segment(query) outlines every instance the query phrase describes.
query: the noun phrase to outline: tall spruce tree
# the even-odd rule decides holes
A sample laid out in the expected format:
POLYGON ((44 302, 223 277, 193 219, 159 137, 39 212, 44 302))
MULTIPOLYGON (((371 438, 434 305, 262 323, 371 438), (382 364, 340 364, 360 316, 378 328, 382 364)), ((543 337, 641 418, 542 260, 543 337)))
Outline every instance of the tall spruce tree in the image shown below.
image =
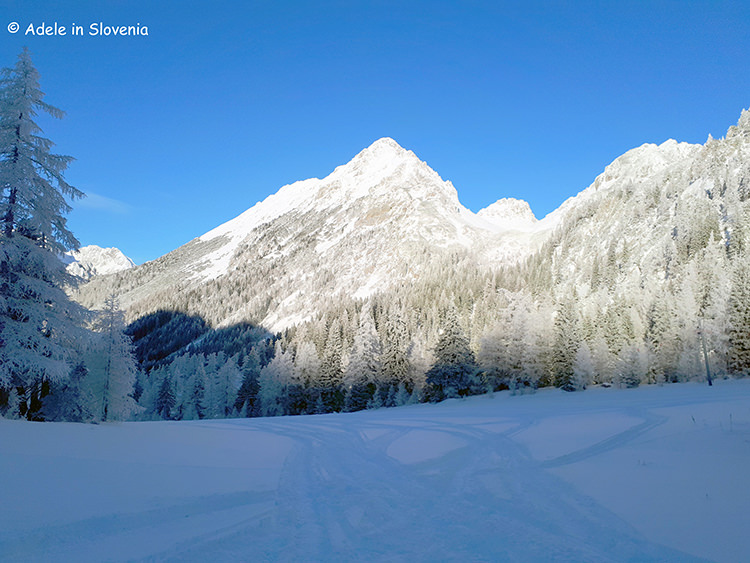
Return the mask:
POLYGON ((426 377, 428 398, 433 401, 438 401, 448 398, 468 395, 477 390, 477 369, 473 353, 470 348, 468 339, 465 335, 459 323, 455 309, 451 308, 447 313, 443 322, 443 327, 434 351, 436 362, 427 373, 426 377))
POLYGON ((747 258, 742 254, 737 260, 733 274, 732 287, 728 307, 728 368, 731 373, 745 375, 750 374, 750 267, 747 262, 747 258))
MULTIPOLYGON (((39 85, 39 75, 32 63, 28 49, 23 49, 14 68, 3 70, 0 79, 0 218, 2 225, 0 232, 0 388, 16 391, 19 414, 29 419, 42 419, 42 400, 51 382, 59 382, 69 375, 71 350, 87 339, 86 332, 80 328, 76 319, 82 309, 69 301, 61 288, 65 282, 65 271, 55 254, 61 251, 78 247, 78 242, 67 228, 64 215, 71 209, 65 198, 75 199, 84 195, 65 181, 63 174, 72 158, 51 153, 53 142, 41 136, 41 130, 34 120, 40 110, 58 118, 62 116, 62 111, 44 102, 39 85)), ((0 410, 9 407, 0 403, 0 410)))
POLYGON ((138 373, 138 367, 135 358, 130 337, 124 333, 125 326, 123 313, 119 307, 119 301, 116 295, 112 294, 105 299, 105 306, 95 324, 101 339, 93 346, 96 359, 91 362, 92 375, 96 382, 97 391, 101 398, 100 420, 126 420, 138 411, 138 407, 132 396, 138 373))

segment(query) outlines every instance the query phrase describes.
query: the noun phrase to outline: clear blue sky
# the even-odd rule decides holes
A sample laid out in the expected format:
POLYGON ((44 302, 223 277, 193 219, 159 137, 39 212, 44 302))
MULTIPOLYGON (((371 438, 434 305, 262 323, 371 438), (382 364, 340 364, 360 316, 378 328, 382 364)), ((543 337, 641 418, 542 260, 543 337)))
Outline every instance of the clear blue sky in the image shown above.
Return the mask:
POLYGON ((49 102, 67 111, 66 119, 40 121, 59 152, 77 158, 66 176, 71 184, 92 195, 70 214, 69 224, 82 243, 119 247, 138 263, 155 258, 234 217, 288 182, 326 174, 380 137, 391 136, 456 185, 462 203, 475 211, 502 197, 525 198, 539 218, 590 184, 609 162, 633 146, 669 139, 703 143, 709 133, 720 138, 750 103, 750 4, 738 2, 410 2, 406 0, 366 2, 204 1, 179 2, 98 0, 59 2, 0 1, 0 66, 12 66, 22 46, 29 46, 49 102), (148 26, 148 37, 89 37, 89 24, 148 26), (29 24, 84 25, 85 36, 25 36, 29 24), (20 23, 18 34, 6 31, 10 22, 20 23))

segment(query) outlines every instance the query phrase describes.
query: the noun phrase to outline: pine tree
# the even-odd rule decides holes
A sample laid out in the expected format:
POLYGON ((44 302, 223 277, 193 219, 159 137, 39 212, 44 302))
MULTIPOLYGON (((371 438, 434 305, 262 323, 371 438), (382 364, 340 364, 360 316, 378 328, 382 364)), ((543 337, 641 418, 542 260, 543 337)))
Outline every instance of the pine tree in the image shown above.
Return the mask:
POLYGON ((57 383, 69 376, 69 359, 80 344, 88 339, 88 333, 79 327, 80 308, 69 300, 61 288, 67 279, 63 267, 55 253, 78 246, 78 242, 67 228, 64 214, 71 210, 64 196, 74 199, 84 194, 66 183, 63 174, 71 158, 50 153, 52 142, 40 135, 41 130, 33 120, 39 110, 61 118, 61 111, 45 103, 38 82, 39 76, 31 61, 29 53, 25 48, 13 69, 3 69, 0 81, 0 218, 2 225, 0 232, 0 388, 15 388, 19 398, 19 413, 29 419, 39 419, 43 395, 52 383, 57 383))
POLYGON ((350 357, 344 373, 344 386, 346 390, 344 409, 349 412, 365 409, 373 397, 382 368, 380 363, 381 347, 380 342, 369 307, 364 307, 360 313, 359 326, 355 335, 350 357))
POLYGON ((578 348, 578 339, 577 320, 573 303, 568 300, 560 305, 555 320, 555 338, 553 364, 553 372, 555 385, 566 391, 572 391, 576 389, 575 381, 574 366, 575 359, 578 348))
POLYGON ((155 407, 156 414, 157 414, 163 419, 168 420, 172 419, 172 411, 176 405, 176 401, 173 390, 170 376, 167 374, 163 379, 159 388, 158 394, 156 398, 155 407))
POLYGON ((443 328, 434 351, 436 362, 427 373, 426 381, 428 386, 427 391, 428 398, 433 401, 438 401, 448 398, 468 395, 477 389, 476 367, 474 356, 469 346, 469 341, 459 324, 455 309, 451 308, 446 314, 443 323, 443 328))
POLYGON ((9 393, 6 410, 3 417, 10 419, 17 419, 21 417, 20 408, 20 400, 18 392, 16 387, 12 387, 9 393))
POLYGON ((118 298, 114 294, 110 294, 105 300, 105 308, 100 314, 96 324, 97 329, 101 335, 100 353, 102 357, 99 378, 101 382, 101 420, 127 420, 139 409, 132 396, 138 372, 138 367, 133 352, 131 340, 124 332, 125 326, 123 313, 119 308, 118 298))
POLYGON ((250 353, 244 357, 242 368, 242 380, 235 405, 236 410, 248 417, 260 414, 256 404, 258 395, 259 388, 258 377, 259 379, 260 367, 257 352, 253 349, 250 353))
POLYGON ((629 388, 638 387, 645 377, 648 369, 648 359, 644 347, 634 343, 624 346, 619 355, 618 377, 620 385, 629 388))
POLYGON ((50 384, 50 393, 44 398, 42 411, 45 420, 52 421, 83 422, 91 420, 94 416, 90 409, 91 400, 90 393, 85 384, 88 374, 88 370, 83 362, 79 362, 72 370, 68 379, 50 384))
POLYGON ((728 307, 728 368, 731 373, 746 375, 750 374, 750 268, 744 255, 737 258, 733 274, 731 292, 728 307))
POLYGON ((285 405, 287 388, 293 377, 294 365, 291 350, 282 350, 281 341, 276 341, 276 353, 274 357, 266 366, 261 369, 259 377, 259 396, 261 407, 262 416, 280 416, 286 414, 285 405))
POLYGON ((591 351, 587 343, 584 340, 580 345, 577 351, 573 367, 573 372, 574 376, 572 382, 575 389, 580 390, 584 389, 593 382, 595 374, 594 365, 591 351))
POLYGON ((341 388, 343 377, 342 364, 343 346, 340 322, 336 318, 331 324, 323 353, 323 357, 320 372, 319 388, 322 400, 328 412, 342 410, 344 401, 344 395, 341 388))
MULTIPOLYGON (((400 382, 409 383, 410 366, 407 354, 408 335, 405 323, 399 311, 394 311, 386 320, 383 340, 381 360, 381 380, 385 389, 398 386, 400 382)), ((387 401, 387 396, 382 399, 387 401)))
POLYGON ((83 197, 83 193, 68 184, 62 175, 73 158, 50 153, 53 142, 40 136, 41 130, 34 120, 39 109, 56 118, 62 118, 63 112, 43 101, 44 95, 39 86, 39 73, 33 65, 28 49, 23 48, 14 69, 3 69, 0 81, 0 185, 3 191, 2 208, 3 234, 9 239, 19 232, 37 241, 41 247, 59 252, 78 247, 78 242, 68 229, 63 215, 72 210, 64 197, 75 198, 83 197))

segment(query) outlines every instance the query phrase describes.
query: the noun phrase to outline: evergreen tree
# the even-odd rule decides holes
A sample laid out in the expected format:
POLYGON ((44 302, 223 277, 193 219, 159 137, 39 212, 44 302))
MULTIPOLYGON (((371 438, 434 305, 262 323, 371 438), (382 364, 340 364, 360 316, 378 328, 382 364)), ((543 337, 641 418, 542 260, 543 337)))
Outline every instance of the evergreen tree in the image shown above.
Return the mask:
POLYGON ((79 362, 72 370, 68 379, 57 382, 51 383, 50 393, 43 400, 43 416, 45 420, 52 421, 84 422, 93 419, 93 414, 90 410, 91 399, 88 390, 85 386, 85 381, 88 375, 88 370, 83 362, 79 362))
POLYGON ((624 346, 619 355, 619 360, 618 377, 620 385, 629 388, 638 387, 645 377, 648 369, 648 359, 644 348, 637 344, 634 343, 624 346))
POLYGON ((73 158, 50 153, 53 142, 40 136, 41 130, 34 120, 39 109, 56 118, 62 118, 63 112, 43 101, 44 94, 40 89, 38 72, 32 63, 28 49, 23 48, 14 69, 3 69, 0 81, 0 185, 2 189, 2 209, 3 233, 6 238, 11 238, 18 232, 36 240, 41 247, 58 252, 78 247, 78 242, 68 229, 64 217, 71 209, 64 197, 77 198, 82 197, 83 193, 68 184, 62 175, 73 158))
POLYGON ((285 407, 287 388, 293 377, 294 365, 291 350, 282 350, 281 341, 276 341, 276 353, 274 357, 266 366, 261 369, 259 379, 259 397, 261 405, 261 412, 263 416, 280 416, 286 414, 285 407))
POLYGON ((732 281, 732 287, 728 307, 728 368, 731 373, 746 375, 750 374, 750 268, 744 255, 736 260, 732 281))
POLYGON ((101 420, 127 420, 139 409, 132 396, 138 372, 138 367, 133 352, 131 340, 124 332, 125 326, 123 313, 119 308, 119 301, 113 293, 105 299, 105 308, 100 314, 96 326, 101 336, 101 342, 99 348, 102 357, 100 374, 101 384, 101 420))
POLYGON ((159 388, 158 394, 156 398, 155 407, 156 414, 158 414, 162 419, 167 420, 172 419, 172 411, 176 405, 176 401, 170 377, 168 373, 163 379, 159 388))
POLYGON ((363 307, 359 320, 359 326, 355 335, 350 357, 344 373, 344 386, 346 390, 344 409, 349 412, 365 409, 371 400, 376 389, 381 370, 380 358, 381 352, 380 340, 376 331, 373 318, 369 307, 363 307))
POLYGON ((337 318, 331 324, 323 353, 323 357, 320 370, 319 389, 322 400, 327 412, 342 410, 344 401, 344 395, 342 389, 343 372, 342 367, 343 347, 341 325, 337 318))
POLYGON ((25 48, 13 69, 3 69, 0 81, 0 218, 2 225, 0 232, 0 388, 15 388, 19 403, 19 413, 29 419, 41 419, 42 400, 51 383, 57 384, 69 375, 69 358, 80 343, 87 341, 88 333, 79 327, 80 308, 69 300, 61 289, 66 279, 64 269, 55 253, 78 246, 78 242, 67 228, 63 215, 71 210, 64 197, 76 198, 84 195, 65 182, 63 174, 71 158, 50 153, 53 143, 40 135, 41 131, 34 120, 39 110, 61 118, 61 111, 45 103, 38 82, 39 76, 31 61, 29 53, 25 48))
POLYGON ((260 414, 256 404, 259 390, 259 385, 258 381, 260 370, 260 365, 257 353, 254 349, 249 354, 245 356, 243 362, 241 370, 242 374, 242 380, 235 405, 236 410, 248 417, 252 416, 256 416, 260 414))
POLYGON ((4 412, 4 417, 10 419, 17 419, 21 417, 20 408, 20 400, 18 392, 15 386, 10 390, 5 413, 4 412))
POLYGON ((594 364, 591 351, 587 343, 584 340, 580 345, 577 351, 573 367, 573 377, 572 384, 576 390, 580 390, 584 389, 593 382, 595 374, 594 364))
POLYGON ((553 373, 555 385, 567 391, 572 391, 576 389, 575 381, 574 364, 579 344, 578 339, 577 320, 574 306, 572 301, 568 300, 561 304, 558 309, 554 324, 555 328, 555 337, 553 363, 553 373))
MULTIPOLYGON (((384 389, 395 388, 402 382, 412 385, 409 379, 410 367, 407 353, 408 335, 405 323, 400 312, 395 311, 385 320, 385 333, 383 339, 383 349, 381 359, 381 380, 384 389)), ((387 402, 387 396, 382 399, 387 402)))
POLYGON ((477 371, 474 356, 469 346, 469 341, 460 326, 455 309, 451 308, 444 317, 443 328, 434 351, 436 362, 427 373, 427 397, 433 401, 439 401, 443 399, 468 395, 476 389, 477 383, 476 373, 477 371))

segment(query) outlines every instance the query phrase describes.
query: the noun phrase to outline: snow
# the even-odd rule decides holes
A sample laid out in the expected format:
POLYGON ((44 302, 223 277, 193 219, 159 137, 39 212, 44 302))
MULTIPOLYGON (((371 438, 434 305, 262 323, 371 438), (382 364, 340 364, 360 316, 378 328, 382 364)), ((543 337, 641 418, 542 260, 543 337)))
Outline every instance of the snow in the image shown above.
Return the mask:
POLYGON ((96 245, 82 246, 78 251, 69 251, 62 255, 61 259, 66 266, 67 271, 71 274, 86 279, 96 275, 103 275, 115 273, 135 267, 135 263, 118 249, 113 247, 103 248, 96 245))
POLYGON ((627 390, 595 388, 570 395, 554 389, 517 397, 504 393, 448 402, 348 414, 252 419, 88 425, 0 420, 2 503, 0 514, 0 558, 4 561, 201 560, 550 561, 742 561, 750 550, 747 474, 750 460, 750 380, 718 381, 714 387, 694 383, 627 390))
POLYGON ((477 216, 503 229, 530 230, 534 228, 537 220, 530 208, 529 204, 525 201, 513 198, 502 198, 487 207, 477 212, 477 216))
POLYGON ((346 213, 360 200, 368 199, 370 209, 383 208, 388 216, 405 206, 411 208, 411 217, 402 218, 403 225, 414 223, 410 228, 416 233, 424 231, 414 215, 420 201, 425 208, 422 212, 438 225, 445 220, 451 227, 450 234, 434 241, 437 245, 446 246, 458 244, 471 249, 490 235, 503 234, 504 238, 499 250, 491 253, 490 260, 496 260, 499 254, 517 257, 527 254, 535 245, 527 232, 551 232, 545 223, 535 229, 536 221, 527 203, 520 200, 502 199, 476 214, 461 205, 455 187, 422 161, 411 151, 404 149, 393 139, 385 137, 364 149, 346 164, 339 166, 323 179, 313 178, 287 185, 235 218, 202 235, 199 240, 205 242, 225 237, 226 242, 205 257, 205 264, 194 274, 195 280, 206 281, 225 275, 238 247, 254 230, 291 212, 301 214, 314 211, 329 214, 329 221, 344 221, 332 229, 336 236, 321 239, 315 248, 318 254, 334 249, 350 235, 361 212, 346 213))

